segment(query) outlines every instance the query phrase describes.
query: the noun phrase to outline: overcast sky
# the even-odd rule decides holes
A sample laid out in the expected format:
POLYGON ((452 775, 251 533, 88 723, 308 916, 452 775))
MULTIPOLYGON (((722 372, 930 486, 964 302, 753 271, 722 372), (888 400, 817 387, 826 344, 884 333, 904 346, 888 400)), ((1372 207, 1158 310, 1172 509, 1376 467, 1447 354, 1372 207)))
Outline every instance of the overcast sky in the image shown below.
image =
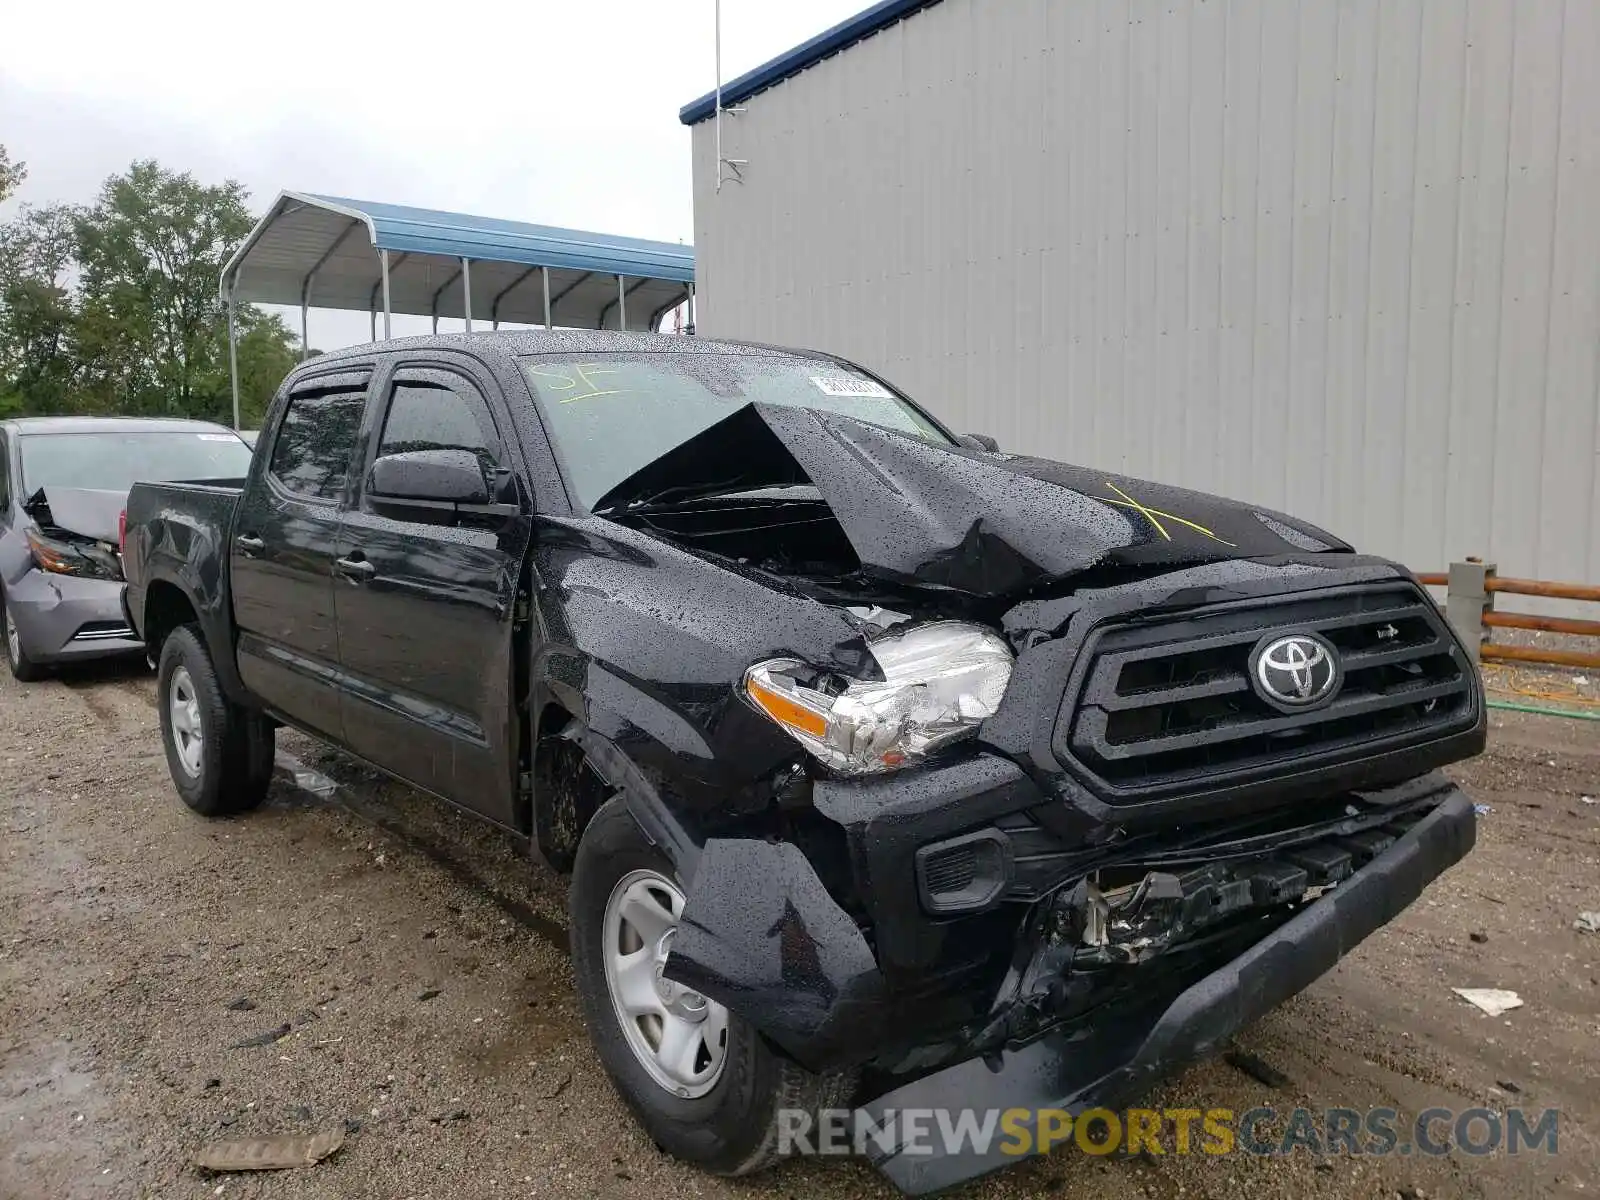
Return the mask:
MULTIPOLYGON (((88 201, 106 176, 149 156, 210 182, 234 177, 249 187, 257 212, 281 189, 313 191, 674 241, 692 241, 689 133, 677 120, 678 108, 714 86, 713 0, 484 0, 469 4, 287 0, 268 5, 169 0, 78 0, 74 3, 7 4, 0 42, 0 140, 30 171, 17 202, 88 201)), ((868 0, 723 0, 723 77, 731 78, 867 6, 868 0)), ((328 347, 366 339, 365 315, 312 313, 312 343, 328 347)))

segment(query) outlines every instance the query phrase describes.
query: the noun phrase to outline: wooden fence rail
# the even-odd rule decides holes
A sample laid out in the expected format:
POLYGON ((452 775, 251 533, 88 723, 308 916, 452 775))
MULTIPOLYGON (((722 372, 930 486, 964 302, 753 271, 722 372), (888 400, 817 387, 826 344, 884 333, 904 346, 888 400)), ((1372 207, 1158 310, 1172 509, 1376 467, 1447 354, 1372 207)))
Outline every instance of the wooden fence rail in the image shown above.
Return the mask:
POLYGON ((1492 629, 1515 629, 1600 638, 1600 620, 1545 616, 1497 609, 1497 595, 1523 595, 1600 603, 1600 585, 1532 580, 1498 576, 1494 565, 1472 558, 1452 565, 1447 573, 1419 573, 1417 577, 1423 585, 1447 588, 1445 607, 1449 621, 1477 660, 1516 662, 1600 670, 1600 651, 1577 650, 1499 644, 1491 640, 1492 629))

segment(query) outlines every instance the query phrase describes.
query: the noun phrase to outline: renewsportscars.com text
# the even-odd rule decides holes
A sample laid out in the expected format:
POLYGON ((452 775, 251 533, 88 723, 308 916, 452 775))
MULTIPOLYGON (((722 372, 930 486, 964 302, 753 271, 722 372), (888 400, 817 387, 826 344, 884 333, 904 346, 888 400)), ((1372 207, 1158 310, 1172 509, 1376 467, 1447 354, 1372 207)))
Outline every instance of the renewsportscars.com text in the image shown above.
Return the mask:
POLYGON ((1033 1155, 1070 1145, 1087 1154, 1129 1153, 1226 1155, 1240 1153, 1262 1156, 1291 1154, 1408 1155, 1557 1153, 1559 1110, 1426 1108, 1409 1120, 1394 1108, 1281 1109, 1262 1107, 1239 1112, 1223 1108, 1090 1109, 1076 1115, 1061 1109, 957 1109, 939 1108, 888 1110, 880 1116, 863 1110, 779 1111, 779 1152, 804 1155, 979 1154, 1033 1155))

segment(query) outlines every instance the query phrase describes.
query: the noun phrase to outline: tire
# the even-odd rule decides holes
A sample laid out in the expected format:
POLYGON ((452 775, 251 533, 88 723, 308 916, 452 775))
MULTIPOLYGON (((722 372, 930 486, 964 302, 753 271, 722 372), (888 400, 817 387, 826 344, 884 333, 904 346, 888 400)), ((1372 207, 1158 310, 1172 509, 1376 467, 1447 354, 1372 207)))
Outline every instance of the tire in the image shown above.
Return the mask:
POLYGON ((34 682, 45 678, 48 673, 47 669, 28 656, 21 640, 20 629, 13 623, 6 605, 4 592, 0 590, 0 629, 3 633, 4 652, 10 672, 19 682, 34 682))
POLYGON ((264 799, 270 784, 273 766, 274 732, 267 719, 227 700, 220 687, 212 661, 196 626, 184 625, 171 633, 161 647, 157 682, 157 701, 162 737, 171 776, 181 798, 194 811, 206 817, 224 817, 255 809, 264 799))
POLYGON ((737 1014, 727 1013, 725 1050, 719 1075, 707 1092, 686 1098, 673 1092, 653 1076, 629 1042, 606 973, 608 905, 619 883, 647 872, 673 880, 673 867, 665 855, 648 841, 618 795, 601 807, 583 833, 577 853, 569 900, 572 952, 577 988, 590 1039, 616 1089, 650 1137, 667 1153, 719 1175, 743 1175, 762 1169, 779 1159, 779 1109, 817 1110, 848 1105, 855 1078, 847 1073, 813 1074, 783 1056, 737 1014))

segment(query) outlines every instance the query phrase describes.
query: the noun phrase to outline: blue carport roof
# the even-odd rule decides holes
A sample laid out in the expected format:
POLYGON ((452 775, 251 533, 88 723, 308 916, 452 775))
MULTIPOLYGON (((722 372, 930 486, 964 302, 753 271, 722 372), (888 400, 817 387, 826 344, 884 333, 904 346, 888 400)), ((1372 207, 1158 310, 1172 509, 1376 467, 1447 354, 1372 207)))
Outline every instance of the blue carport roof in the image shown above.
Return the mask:
POLYGON ((693 247, 636 238, 544 226, 518 221, 313 194, 308 198, 365 215, 371 228, 375 247, 481 260, 578 269, 632 276, 646 276, 688 282, 694 278, 693 247))
POLYGON ((537 324, 544 320, 541 268, 548 268, 556 324, 596 328, 615 318, 618 294, 617 275, 626 277, 628 327, 643 328, 642 319, 683 300, 695 276, 692 246, 508 220, 288 190, 281 194, 223 270, 222 289, 243 301, 365 310, 382 308, 380 250, 389 252, 392 312, 457 317, 464 315, 460 259, 470 259, 473 316, 537 324))

